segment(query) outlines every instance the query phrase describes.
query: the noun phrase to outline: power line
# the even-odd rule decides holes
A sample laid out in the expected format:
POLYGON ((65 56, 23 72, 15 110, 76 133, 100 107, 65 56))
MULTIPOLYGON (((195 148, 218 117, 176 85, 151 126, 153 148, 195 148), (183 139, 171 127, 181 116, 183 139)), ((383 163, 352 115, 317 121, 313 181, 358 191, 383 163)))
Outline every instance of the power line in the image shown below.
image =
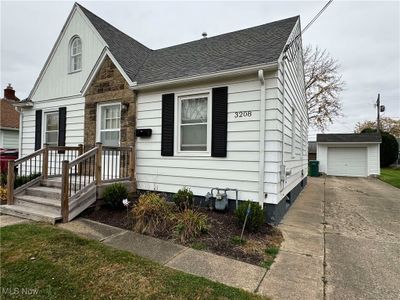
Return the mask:
POLYGON ((329 0, 324 6, 304 28, 289 44, 285 47, 284 52, 287 52, 296 41, 299 37, 300 38, 303 33, 312 25, 327 8, 333 1, 334 0, 329 0))
POLYGON ((329 0, 325 5, 318 13, 306 26, 302 31, 301 34, 302 34, 314 23, 323 12, 333 1, 334 0, 329 0))

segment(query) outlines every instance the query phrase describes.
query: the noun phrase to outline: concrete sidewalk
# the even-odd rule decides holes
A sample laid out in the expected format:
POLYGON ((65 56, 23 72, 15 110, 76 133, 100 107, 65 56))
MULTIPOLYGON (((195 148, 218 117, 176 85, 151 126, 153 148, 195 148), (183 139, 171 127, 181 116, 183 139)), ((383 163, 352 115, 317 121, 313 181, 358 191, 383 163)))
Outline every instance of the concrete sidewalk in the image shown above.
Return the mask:
POLYGON ((65 229, 84 237, 97 240, 107 245, 121 250, 125 250, 158 262, 163 265, 188 273, 199 276, 231 286, 243 289, 252 292, 256 292, 267 272, 264 268, 206 252, 200 251, 148 236, 143 235, 130 231, 121 229, 86 219, 81 218, 71 222, 57 225, 61 228, 65 229))
POLYGON ((306 188, 300 195, 283 219, 282 223, 278 226, 283 233, 284 239, 279 253, 274 263, 269 271, 260 285, 258 292, 276 299, 323 299, 324 284, 323 283, 323 264, 324 254, 323 231, 323 210, 324 178, 308 178, 309 182, 306 188))

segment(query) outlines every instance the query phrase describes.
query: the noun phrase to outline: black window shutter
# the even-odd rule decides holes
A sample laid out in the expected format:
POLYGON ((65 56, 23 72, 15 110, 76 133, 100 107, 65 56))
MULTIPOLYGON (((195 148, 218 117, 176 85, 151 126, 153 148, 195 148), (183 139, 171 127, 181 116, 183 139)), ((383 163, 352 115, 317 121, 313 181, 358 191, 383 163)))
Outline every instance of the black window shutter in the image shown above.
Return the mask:
MULTIPOLYGON (((66 134, 66 107, 60 107, 59 110, 59 127, 58 142, 58 146, 65 146, 66 134)), ((64 153, 63 149, 58 152, 60 153, 64 153)))
POLYGON ((174 152, 174 93, 170 94, 162 94, 162 127, 161 148, 161 156, 173 156, 174 152))
POLYGON ((35 121, 35 151, 41 148, 42 144, 41 142, 42 132, 42 110, 36 110, 35 121))
POLYGON ((228 115, 227 111, 228 103, 228 87, 220 87, 218 88, 213 88, 212 91, 212 144, 211 155, 214 157, 226 157, 227 153, 227 119, 228 115))

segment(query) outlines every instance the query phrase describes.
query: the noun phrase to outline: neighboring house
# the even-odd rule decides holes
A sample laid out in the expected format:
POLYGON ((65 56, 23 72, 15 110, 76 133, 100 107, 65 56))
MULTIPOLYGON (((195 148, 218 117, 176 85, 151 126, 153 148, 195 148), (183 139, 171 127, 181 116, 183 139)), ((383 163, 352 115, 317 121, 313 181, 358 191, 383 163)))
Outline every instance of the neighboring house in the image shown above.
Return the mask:
POLYGON ((15 92, 10 83, 4 90, 4 97, 0 99, 0 148, 9 149, 19 149, 19 128, 20 116, 13 105, 20 100, 15 96, 15 92))
POLYGON ((316 160, 317 146, 317 142, 315 141, 309 141, 308 144, 308 160, 316 160))
MULTIPOLYGON (((256 201, 266 208, 268 222, 278 222, 307 182, 307 136, 308 126, 303 71, 300 18, 294 17, 246 29, 156 50, 152 50, 123 33, 79 4, 75 4, 38 78, 22 111, 22 156, 29 154, 47 143, 51 145, 76 145, 83 142, 86 151, 101 141, 104 145, 125 146, 136 146, 135 174, 138 189, 173 193, 183 186, 189 186, 196 196, 203 196, 214 187, 239 189, 239 199, 256 201)), ((235 193, 228 192, 229 199, 235 199, 235 193)))
POLYGON ((376 176, 380 174, 380 148, 381 138, 380 134, 374 133, 363 133, 361 134, 317 134, 317 159, 319 162, 319 171, 328 175, 339 176, 348 176, 357 177, 376 176))

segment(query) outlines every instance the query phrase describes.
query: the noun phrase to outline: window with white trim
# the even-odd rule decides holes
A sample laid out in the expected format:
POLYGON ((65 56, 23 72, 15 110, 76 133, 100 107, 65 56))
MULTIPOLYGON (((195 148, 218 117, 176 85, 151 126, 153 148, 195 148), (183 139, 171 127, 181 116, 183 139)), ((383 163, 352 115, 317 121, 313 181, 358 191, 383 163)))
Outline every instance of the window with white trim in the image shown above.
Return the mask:
POLYGON ((81 70, 82 66, 82 46, 81 39, 77 36, 76 36, 72 38, 70 45, 70 67, 69 71, 72 72, 77 72, 81 70))
POLYGON ((199 95, 178 96, 178 104, 179 110, 178 114, 179 118, 178 121, 179 141, 178 146, 180 151, 191 152, 189 151, 198 152, 205 152, 209 151, 210 137, 210 116, 209 118, 210 103, 209 94, 197 94, 199 95))
POLYGON ((118 102, 117 104, 104 104, 99 106, 100 122, 99 134, 98 135, 98 140, 106 146, 119 146, 120 140, 120 128, 121 106, 118 102))
POLYGON ((58 144, 59 124, 59 115, 58 111, 56 112, 45 112, 44 115, 45 122, 44 123, 44 142, 48 144, 48 145, 57 146, 58 144))

